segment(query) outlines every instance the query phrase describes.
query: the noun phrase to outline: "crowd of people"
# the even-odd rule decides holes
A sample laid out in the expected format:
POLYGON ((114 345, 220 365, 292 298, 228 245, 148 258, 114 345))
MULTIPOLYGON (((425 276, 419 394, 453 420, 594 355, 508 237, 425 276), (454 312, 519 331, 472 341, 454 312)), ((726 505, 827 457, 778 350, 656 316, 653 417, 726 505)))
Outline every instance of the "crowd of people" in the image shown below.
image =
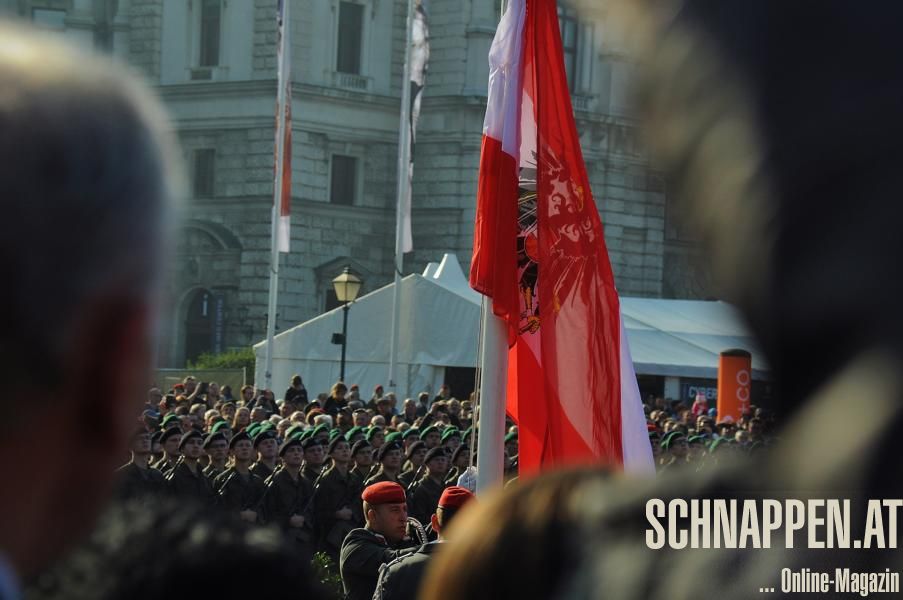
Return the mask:
MULTIPOLYGON (((442 526, 428 528, 447 489, 453 488, 475 459, 472 401, 455 399, 446 385, 435 396, 422 392, 417 399, 406 399, 399 411, 395 396, 377 385, 368 401, 361 399, 358 386, 337 382, 327 395, 309 396, 300 376, 295 375, 282 397, 276 400, 272 392, 244 386, 235 397, 227 386, 221 389, 215 382, 199 382, 191 375, 165 392, 156 386, 148 391, 146 405, 131 439, 131 460, 118 470, 118 495, 120 499, 154 502, 161 496, 188 498, 207 507, 217 507, 246 522, 279 526, 306 562, 322 551, 338 565, 346 538, 367 523, 366 492, 380 484, 391 484, 404 499, 405 541, 428 542, 442 526)), ((514 478, 517 471, 517 434, 514 426, 504 439, 508 477, 514 478)))

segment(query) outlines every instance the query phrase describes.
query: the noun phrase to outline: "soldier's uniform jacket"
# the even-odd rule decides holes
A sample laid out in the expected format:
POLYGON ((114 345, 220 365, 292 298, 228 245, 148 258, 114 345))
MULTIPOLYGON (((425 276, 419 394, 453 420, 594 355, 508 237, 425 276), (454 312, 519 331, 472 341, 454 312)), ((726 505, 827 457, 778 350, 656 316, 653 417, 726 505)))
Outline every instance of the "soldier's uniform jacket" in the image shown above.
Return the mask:
POLYGON ((397 482, 397 479, 393 479, 386 475, 381 467, 378 472, 374 475, 365 481, 363 487, 365 488, 376 483, 383 482, 397 482))
POLYGON ((344 539, 352 529, 363 527, 364 519, 361 497, 363 486, 359 478, 349 473, 343 476, 335 467, 331 467, 321 478, 315 501, 316 520, 319 527, 321 540, 332 549, 338 551, 344 539), (336 519, 335 512, 344 507, 351 509, 352 515, 351 520, 345 521, 336 519))
POLYGON ((207 506, 213 506, 216 502, 216 496, 211 481, 198 469, 198 473, 192 473, 188 466, 184 462, 180 462, 176 466, 166 477, 169 489, 177 496, 192 497, 207 506))
POLYGON ((313 493, 312 487, 307 480, 299 476, 296 481, 292 479, 289 469, 284 468, 279 470, 267 480, 264 498, 265 516, 267 522, 277 524, 287 532, 297 541, 310 544, 313 540, 313 517, 311 509, 305 512, 313 493), (305 517, 305 524, 303 528, 290 527, 289 522, 290 518, 297 514, 305 517))
POLYGON ((370 471, 371 467, 360 468, 360 466, 356 466, 350 470, 350 474, 358 478, 362 486, 368 478, 368 474, 370 471))
POLYGON ((259 520, 266 487, 262 479, 252 473, 242 475, 236 471, 234 467, 229 467, 214 480, 214 485, 219 497, 219 505, 226 510, 234 513, 246 510, 252 510, 258 513, 259 520))
POLYGON ((161 472, 164 476, 168 475, 178 461, 174 460, 170 461, 165 457, 150 466, 155 469, 161 472))
POLYGON ((392 548, 383 536, 364 527, 350 532, 343 542, 340 555, 340 570, 346 600, 371 600, 374 594, 381 566, 411 552, 412 548, 392 548))
POLYGON ((398 481, 406 490, 411 489, 415 476, 421 476, 426 472, 425 469, 419 469, 419 475, 418 474, 418 469, 416 468, 404 472, 398 476, 398 481))
POLYGON ((203 471, 203 474, 212 482, 214 482, 216 478, 226 470, 225 468, 221 469, 216 468, 211 462, 203 471))
POLYGON ((321 469, 309 465, 305 462, 300 471, 300 476, 306 480, 310 485, 313 490, 321 473, 321 469))
POLYGON ((164 493, 166 487, 166 481, 164 475, 152 467, 142 468, 131 462, 117 469, 117 494, 121 499, 152 498, 164 493))
POLYGON ((250 468, 251 473, 259 477, 265 482, 274 472, 269 466, 261 462, 255 462, 250 468))
POLYGON ((381 567, 379 576, 373 600, 416 600, 421 582, 432 555, 438 550, 443 542, 432 542, 421 546, 413 553, 404 555, 381 567))
POLYGON ((443 492, 448 485, 443 482, 437 482, 431 477, 427 476, 420 480, 413 489, 409 496, 409 513, 422 524, 427 524, 434 513, 443 492))

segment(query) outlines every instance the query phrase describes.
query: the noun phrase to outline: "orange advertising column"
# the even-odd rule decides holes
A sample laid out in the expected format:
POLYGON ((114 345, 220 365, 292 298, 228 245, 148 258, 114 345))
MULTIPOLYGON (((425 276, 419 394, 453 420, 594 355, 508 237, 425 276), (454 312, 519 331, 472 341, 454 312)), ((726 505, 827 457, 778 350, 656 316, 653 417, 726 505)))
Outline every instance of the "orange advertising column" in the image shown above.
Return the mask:
POLYGON ((720 353, 717 386, 718 390, 717 407, 717 421, 722 421, 729 417, 735 422, 748 410, 750 404, 751 386, 751 354, 745 350, 733 349, 720 353))

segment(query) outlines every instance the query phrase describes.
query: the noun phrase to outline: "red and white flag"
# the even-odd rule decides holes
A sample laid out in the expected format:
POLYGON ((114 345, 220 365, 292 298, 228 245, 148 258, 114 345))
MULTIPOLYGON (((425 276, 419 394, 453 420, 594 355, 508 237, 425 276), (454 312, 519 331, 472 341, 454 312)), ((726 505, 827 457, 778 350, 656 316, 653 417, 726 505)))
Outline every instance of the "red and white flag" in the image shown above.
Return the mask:
POLYGON ((621 466, 631 471, 654 472, 645 420, 598 211, 593 199, 577 135, 564 64, 555 0, 510 0, 491 47, 488 106, 485 119, 478 189, 478 200, 470 281, 473 288, 493 299, 493 311, 508 322, 509 338, 507 410, 519 425, 519 472, 528 474, 556 465, 597 462, 621 466))
POLYGON ((289 0, 278 0, 277 13, 277 91, 275 135, 274 204, 278 204, 278 221, 276 231, 276 246, 281 253, 289 253, 291 233, 290 223, 292 138, 291 111, 292 100, 291 87, 291 49, 290 42, 289 0))

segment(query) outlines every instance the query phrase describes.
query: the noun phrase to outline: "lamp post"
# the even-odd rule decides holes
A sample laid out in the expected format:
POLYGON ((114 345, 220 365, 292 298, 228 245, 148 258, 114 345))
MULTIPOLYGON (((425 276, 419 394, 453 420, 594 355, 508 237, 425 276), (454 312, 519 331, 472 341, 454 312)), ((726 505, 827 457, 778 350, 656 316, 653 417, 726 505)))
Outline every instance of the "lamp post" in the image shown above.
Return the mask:
POLYGON ((332 280, 338 301, 343 303, 343 326, 341 338, 341 354, 340 381, 344 382, 345 376, 345 367, 347 340, 347 332, 348 312, 351 304, 357 296, 362 284, 362 280, 353 274, 350 269, 350 266, 346 266, 341 274, 332 280))

